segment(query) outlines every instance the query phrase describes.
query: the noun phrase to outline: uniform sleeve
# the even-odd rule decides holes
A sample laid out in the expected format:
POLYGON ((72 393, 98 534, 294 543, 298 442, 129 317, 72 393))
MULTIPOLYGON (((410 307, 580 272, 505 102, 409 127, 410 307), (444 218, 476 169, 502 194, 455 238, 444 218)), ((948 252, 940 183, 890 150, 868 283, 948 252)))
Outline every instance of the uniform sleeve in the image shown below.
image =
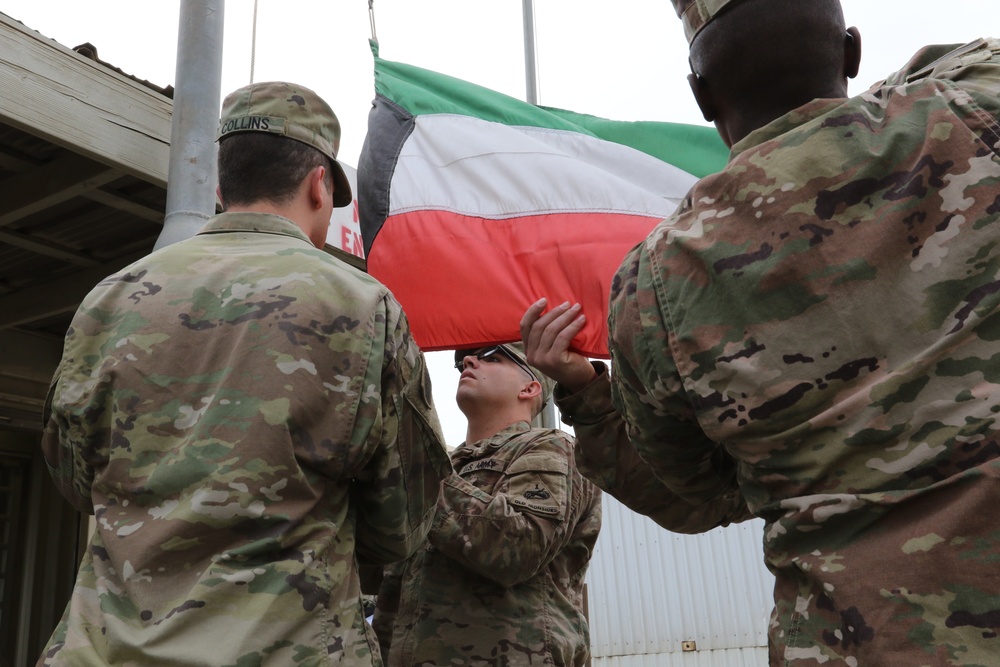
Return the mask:
POLYGON ((67 333, 62 358, 50 386, 43 413, 44 429, 41 444, 42 453, 53 481, 60 492, 78 511, 93 514, 92 488, 95 477, 95 466, 106 459, 107 455, 101 444, 103 440, 94 433, 97 424, 86 416, 91 413, 95 394, 102 391, 103 383, 98 379, 92 378, 79 361, 88 355, 82 347, 89 339, 71 327, 67 333))
POLYGON ((738 487, 700 504, 691 504, 672 492, 654 473, 651 467, 640 458, 627 433, 624 421, 612 404, 610 381, 607 366, 602 362, 593 362, 598 375, 589 385, 576 394, 569 395, 559 386, 555 389, 556 401, 565 422, 574 427, 576 437, 575 452, 576 465, 582 474, 631 510, 648 517, 665 529, 681 533, 698 533, 752 518, 738 487))
POLYGON ((383 661, 387 664, 390 650, 391 642, 400 603, 402 579, 405 562, 398 562, 385 567, 376 599, 376 606, 372 625, 378 640, 383 661))
POLYGON ((385 300, 385 335, 384 356, 381 360, 381 422, 372 427, 379 440, 372 457, 356 480, 353 489, 357 502, 357 548, 359 557, 371 563, 388 563, 404 559, 423 543, 433 520, 440 483, 452 470, 444 445, 438 418, 432 404, 430 380, 423 355, 413 340, 405 317, 396 301, 388 295, 385 300))
POLYGON ((508 465, 503 479, 492 494, 478 488, 457 474, 453 474, 444 482, 435 523, 430 535, 432 545, 447 556, 480 575, 507 588, 526 581, 546 567, 570 539, 579 514, 586 502, 572 503, 576 485, 583 483, 573 464, 571 439, 567 434, 554 430, 535 441, 508 465))
POLYGON ((626 432, 639 457, 647 463, 656 477, 679 498, 695 506, 724 501, 738 490, 735 461, 720 445, 707 437, 698 424, 670 351, 669 332, 662 318, 645 244, 640 244, 627 255, 613 280, 609 312, 609 345, 612 362, 612 401, 626 423, 626 432))

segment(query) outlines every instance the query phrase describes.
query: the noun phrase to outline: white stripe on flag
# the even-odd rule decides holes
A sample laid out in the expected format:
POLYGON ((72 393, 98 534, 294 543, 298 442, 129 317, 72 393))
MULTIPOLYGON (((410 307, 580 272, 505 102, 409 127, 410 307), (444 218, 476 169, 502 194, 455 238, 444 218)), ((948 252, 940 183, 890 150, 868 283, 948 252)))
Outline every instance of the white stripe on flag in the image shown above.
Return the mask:
POLYGON ((619 213, 660 218, 669 217, 697 178, 675 167, 635 149, 575 132, 534 127, 514 127, 461 115, 435 114, 416 117, 414 130, 404 143, 393 174, 390 195, 390 215, 419 210, 434 209, 493 219, 561 212, 619 213))

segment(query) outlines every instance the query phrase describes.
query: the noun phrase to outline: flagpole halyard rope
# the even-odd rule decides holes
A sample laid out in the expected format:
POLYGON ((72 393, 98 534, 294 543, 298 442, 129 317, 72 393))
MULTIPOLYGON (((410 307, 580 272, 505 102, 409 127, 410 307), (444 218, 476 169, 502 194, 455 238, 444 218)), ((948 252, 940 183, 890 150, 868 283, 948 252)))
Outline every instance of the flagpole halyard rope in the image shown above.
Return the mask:
POLYGON ((252 29, 251 59, 250 66, 250 79, 249 83, 254 83, 255 63, 256 40, 257 30, 258 0, 254 0, 253 10, 252 29))

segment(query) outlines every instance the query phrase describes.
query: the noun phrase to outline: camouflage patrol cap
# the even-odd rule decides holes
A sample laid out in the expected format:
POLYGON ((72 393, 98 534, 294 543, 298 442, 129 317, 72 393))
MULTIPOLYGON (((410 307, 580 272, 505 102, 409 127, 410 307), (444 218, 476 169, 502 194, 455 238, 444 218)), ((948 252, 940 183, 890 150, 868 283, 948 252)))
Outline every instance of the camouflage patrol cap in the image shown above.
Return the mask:
POLYGON ((685 35, 690 45, 704 26, 723 12, 743 0, 671 0, 679 17, 682 21, 685 35))
POLYGON ((286 82, 263 82, 248 85, 227 95, 223 103, 217 141, 240 132, 265 132, 284 136, 311 146, 332 160, 335 187, 334 196, 334 207, 349 206, 353 197, 348 179, 337 159, 341 132, 339 121, 332 109, 317 93, 303 86, 286 82))
POLYGON ((535 376, 542 388, 542 404, 547 403, 554 389, 554 381, 532 365, 528 364, 522 343, 508 343, 508 344, 484 346, 475 348, 458 350, 455 351, 455 359, 456 365, 461 363, 465 356, 474 355, 478 352, 497 347, 502 353, 510 358, 516 358, 517 362, 527 368, 535 376))

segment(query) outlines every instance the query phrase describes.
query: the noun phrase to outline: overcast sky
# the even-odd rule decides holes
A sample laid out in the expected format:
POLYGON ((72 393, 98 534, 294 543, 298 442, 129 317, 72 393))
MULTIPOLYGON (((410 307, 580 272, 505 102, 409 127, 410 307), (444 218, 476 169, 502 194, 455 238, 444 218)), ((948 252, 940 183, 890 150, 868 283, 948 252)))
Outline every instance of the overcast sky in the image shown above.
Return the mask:
MULTIPOLYGON (((687 46, 671 5, 665 0, 535 0, 539 103, 620 120, 650 120, 704 124, 690 95, 685 78, 687 46)), ((364 137, 373 89, 368 0, 258 0, 254 80, 291 80, 315 89, 335 108, 344 129, 340 159, 356 166, 364 137)), ((374 0, 376 29, 382 57, 446 73, 523 99, 526 92, 521 0, 374 0)), ((160 85, 173 84, 180 1, 96 0, 0 0, 0 11, 70 48, 87 41, 97 47, 100 58, 131 74, 160 85)), ((979 31, 997 28, 998 0, 842 0, 848 25, 856 25, 862 33, 863 62, 850 91, 856 94, 903 65, 918 48, 928 43, 958 43, 989 35, 979 31)), ((225 5, 223 94, 250 82, 254 0, 229 0, 225 5)), ((446 369, 449 353, 431 354, 436 399, 449 445, 459 444, 464 437, 465 421, 453 405, 458 373, 446 369)))

